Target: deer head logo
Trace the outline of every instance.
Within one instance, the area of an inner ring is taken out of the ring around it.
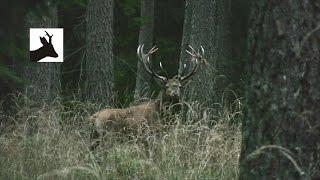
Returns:
[[[45,37],[40,37],[40,40],[43,46],[36,50],[32,51],[30,51],[30,59],[32,62],[36,62],[46,57],[54,57],[54,58],[58,57],[58,55],[55,50],[52,44],[52,39],[53,35],[50,36],[47,31],[45,31],[47,36],[48,36],[49,40],[49,43]]]

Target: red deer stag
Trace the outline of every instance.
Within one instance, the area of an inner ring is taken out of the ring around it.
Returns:
[[[43,46],[36,50],[32,51],[30,51],[30,59],[32,62],[36,62],[46,57],[54,57],[54,58],[58,57],[58,55],[55,50],[52,44],[52,37],[53,35],[50,36],[47,31],[45,31],[47,36],[49,37],[49,42],[47,41],[45,37],[40,37],[40,40]]]
[[[127,133],[128,131],[137,133],[138,129],[145,124],[150,125],[156,123],[157,115],[161,113],[160,111],[164,109],[163,105],[171,105],[179,103],[180,97],[180,90],[182,86],[186,84],[187,80],[195,74],[198,68],[199,62],[203,60],[204,50],[201,45],[201,51],[197,52],[189,45],[190,51],[186,50],[186,52],[192,56],[191,60],[193,65],[192,69],[185,75],[181,76],[180,74],[170,79],[166,77],[159,75],[152,67],[149,57],[151,55],[159,49],[153,46],[146,55],[143,51],[144,45],[140,45],[137,49],[137,54],[146,71],[155,78],[160,81],[161,85],[165,88],[165,92],[161,99],[151,101],[138,105],[122,109],[104,109],[99,111],[92,115],[89,119],[93,125],[94,129],[90,137],[92,144],[89,150],[93,150],[99,145],[105,131],[108,130],[114,130],[112,131]]]

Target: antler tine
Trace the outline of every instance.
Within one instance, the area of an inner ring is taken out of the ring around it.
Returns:
[[[204,54],[204,50],[203,46],[200,46],[202,53],[202,57]]]
[[[188,54],[192,56],[192,59],[194,59],[196,64],[195,65],[191,71],[186,75],[181,77],[181,81],[187,80],[189,78],[194,75],[198,68],[198,61],[202,60],[203,58],[204,53],[204,49],[201,45],[200,48],[202,53],[200,54],[199,50],[197,53],[196,51],[192,46],[188,45],[189,49],[190,47],[191,53],[189,50],[185,50]]]
[[[195,57],[195,55],[189,51],[187,50],[185,50],[187,53],[193,57]]]
[[[144,58],[145,60],[146,54],[143,53],[144,44],[140,45],[139,45],[137,49],[137,54],[139,58],[139,61],[140,59],[143,64],[145,62]]]
[[[142,44],[140,49],[140,53],[143,55],[146,55],[143,53],[144,49],[143,51],[144,47],[144,44]]]
[[[159,49],[155,46],[154,46],[149,50],[148,55],[150,53],[151,54],[157,51]]]
[[[190,45],[187,46],[194,52],[196,52],[196,50]]]
[[[141,45],[139,45],[137,49],[137,54],[140,60],[139,52],[140,52]]]
[[[47,36],[49,37],[49,43],[51,43],[52,37],[53,35],[50,36],[48,32],[46,31],[45,31]]]
[[[137,49],[137,54],[141,63],[142,63],[144,68],[149,74],[153,75],[153,76],[158,78],[164,82],[168,81],[167,80],[167,78],[163,76],[160,75],[154,71],[151,65],[149,60],[149,56],[158,50],[159,49],[155,46],[150,49],[147,54],[143,53],[144,44],[140,45],[139,45]]]
[[[146,56],[143,52],[143,50],[144,44],[140,45],[139,45],[137,49],[137,54],[140,61],[144,66],[145,70],[149,73],[152,74],[151,70],[149,68],[146,64],[145,60]]]

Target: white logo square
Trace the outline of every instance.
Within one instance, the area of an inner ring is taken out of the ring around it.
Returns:
[[[30,61],[35,62],[63,62],[63,28],[30,28],[30,33],[29,37],[30,41]]]

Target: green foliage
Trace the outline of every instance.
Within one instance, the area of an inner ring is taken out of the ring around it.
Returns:
[[[7,82],[13,81],[14,83],[12,84],[17,83],[22,83],[23,81],[20,77],[16,75],[16,73],[11,70],[4,65],[2,64],[0,64],[0,77],[7,80]]]
[[[67,1],[63,0],[59,0],[55,2],[61,7],[64,8],[71,8],[75,6],[79,6],[85,8],[87,5],[88,0],[69,0]]]
[[[30,1],[26,0],[12,0],[10,1],[6,0],[1,3],[1,11],[2,15],[0,17],[0,78],[0,98],[7,97],[9,93],[14,92],[21,84],[22,80],[19,76],[19,74],[15,71],[19,70],[21,64],[27,61],[28,44],[27,41],[28,32],[25,26],[25,21],[24,17],[29,10],[36,13],[40,11],[40,7],[44,7],[45,3],[41,0],[34,0]],[[9,104],[6,105],[9,106]]]
[[[136,53],[136,47],[138,43],[138,38],[140,26],[140,0],[129,1],[131,0],[124,0],[115,2],[114,29],[115,36],[114,41],[114,63],[115,93],[117,93],[117,106],[127,106],[133,99],[133,92],[135,87],[136,69],[137,58]]]
[[[141,0],[121,0],[123,1],[119,1],[120,8],[122,9],[125,16],[129,17],[135,15],[137,11],[138,8],[139,10]]]

